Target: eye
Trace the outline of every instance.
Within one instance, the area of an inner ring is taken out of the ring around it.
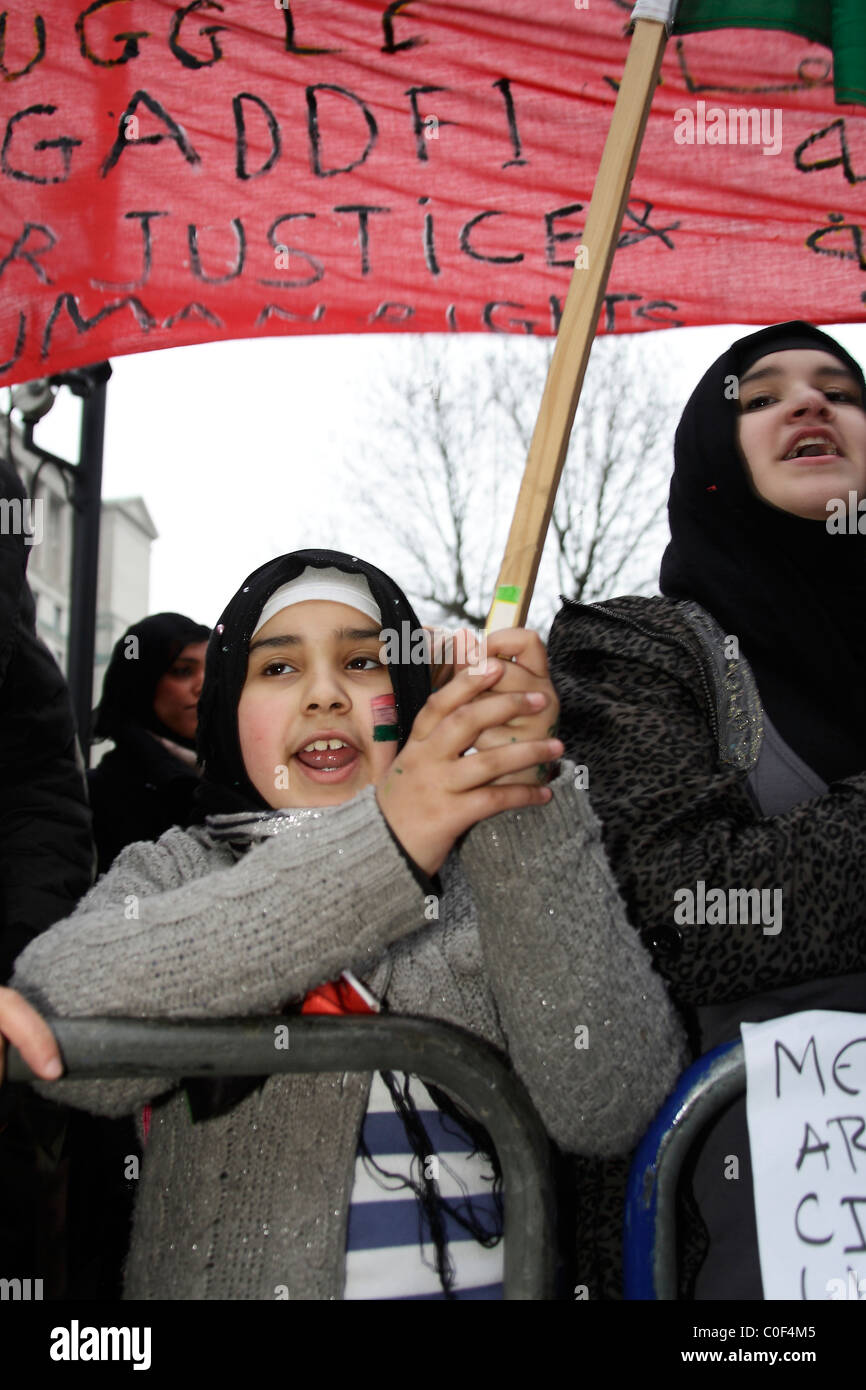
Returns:
[[[346,664],[347,669],[354,669],[367,671],[380,668],[381,664],[377,659],[367,656],[359,656],[350,659]]]
[[[262,669],[261,674],[264,676],[278,676],[282,674],[286,671],[293,671],[296,669],[291,664],[284,660],[275,660],[270,662]]]
[[[766,403],[772,403],[775,398],[767,394],[762,394],[753,397],[747,402],[742,405],[742,414],[753,410],[762,408]]]
[[[843,388],[826,388],[825,394],[828,400],[844,403],[852,404],[859,407],[861,405],[859,393]]]

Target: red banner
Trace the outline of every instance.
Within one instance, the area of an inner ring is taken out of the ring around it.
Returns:
[[[180,6],[159,0],[36,0],[0,16],[3,136],[0,151],[0,384],[12,383],[113,355],[194,342],[277,334],[394,331],[555,332],[572,271],[629,41],[622,30],[632,7],[623,0],[473,0],[472,6],[452,0],[203,0]],[[788,34],[734,30],[670,39],[599,324],[602,333],[719,322],[768,322],[796,315],[825,323],[866,319],[866,112],[834,105],[830,51]]]

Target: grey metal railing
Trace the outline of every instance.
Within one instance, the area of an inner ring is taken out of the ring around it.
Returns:
[[[473,1113],[489,1132],[502,1167],[505,1198],[504,1295],[506,1299],[549,1299],[553,1297],[554,1259],[554,1201],[548,1137],[524,1087],[491,1046],[457,1026],[408,1017],[313,1017],[293,1016],[237,1020],[164,1022],[123,1019],[48,1019],[64,1057],[65,1077],[113,1079],[124,1077],[263,1076],[277,1073],[405,1071],[442,1087]],[[9,1049],[8,1079],[31,1082],[35,1077],[15,1049]],[[286,1024],[288,1047],[275,1047],[275,1027]]]

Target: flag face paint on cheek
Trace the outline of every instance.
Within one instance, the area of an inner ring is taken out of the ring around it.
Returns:
[[[373,738],[375,742],[397,741],[398,737],[397,717],[395,695],[391,693],[371,698],[371,707],[373,719]]]

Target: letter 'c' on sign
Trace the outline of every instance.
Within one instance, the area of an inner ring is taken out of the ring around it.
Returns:
[[[795,1227],[798,1237],[807,1244],[817,1245],[829,1243],[833,1238],[833,1233],[825,1237],[818,1238],[805,1235],[800,1228],[800,1213],[804,1204],[809,1201],[813,1201],[818,1202],[818,1198],[816,1193],[809,1193],[804,1196],[798,1204],[795,1216]]]

